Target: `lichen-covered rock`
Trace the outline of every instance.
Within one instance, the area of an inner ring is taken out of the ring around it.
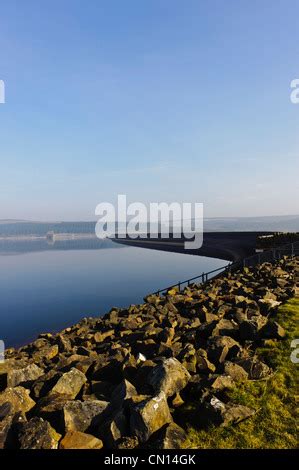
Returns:
[[[10,387],[8,388],[0,394],[0,406],[8,402],[11,404],[13,412],[21,412],[25,413],[32,409],[35,405],[35,403],[29,395],[30,391],[20,386],[12,388]]]
[[[15,387],[19,385],[23,385],[24,387],[40,377],[44,374],[43,370],[35,364],[30,364],[24,368],[12,369],[8,372],[7,377],[7,387]]]
[[[243,405],[233,404],[229,403],[228,405],[224,403],[216,397],[212,397],[205,405],[205,418],[209,423],[213,423],[214,425],[227,426],[231,424],[235,424],[239,422],[249,418],[255,414],[255,410]]]
[[[21,425],[18,436],[21,449],[57,449],[59,440],[62,437],[51,426],[48,422],[38,417],[34,417],[28,422]]]
[[[75,399],[79,393],[82,387],[87,380],[86,376],[76,368],[72,368],[70,371],[62,375],[50,392],[53,395],[57,394],[69,397],[71,399]]]
[[[132,435],[137,437],[142,442],[146,442],[152,434],[159,430],[165,425],[172,422],[172,418],[170,412],[167,402],[166,396],[164,391],[161,391],[158,396],[141,399],[141,401],[136,403],[132,402],[131,406],[130,421],[130,430]]]
[[[108,408],[109,403],[105,401],[93,400],[82,402],[78,400],[73,401],[68,401],[65,405],[63,409],[65,429],[67,431],[79,431],[84,432],[92,428],[96,428],[103,419],[103,412]]]
[[[238,363],[248,374],[249,379],[256,380],[267,378],[271,373],[271,369],[264,363],[255,357],[249,357],[251,358],[247,358],[239,360]]]
[[[225,361],[223,369],[223,371],[225,374],[230,376],[233,380],[237,382],[239,381],[243,381],[248,379],[248,374],[244,369],[244,368],[237,364],[229,361]]]
[[[165,359],[153,369],[150,373],[148,378],[148,382],[153,388],[156,393],[160,393],[162,391],[165,393],[166,397],[172,396],[181,391],[187,384],[190,378],[190,375],[188,371],[177,359],[173,358]]]
[[[50,360],[54,358],[58,354],[59,350],[59,348],[57,344],[55,344],[51,346],[46,346],[39,349],[33,354],[33,358],[35,363],[41,363],[45,360]]]
[[[214,392],[231,388],[233,387],[233,379],[228,375],[217,375],[213,376],[213,374],[209,380],[209,386],[213,391]]]

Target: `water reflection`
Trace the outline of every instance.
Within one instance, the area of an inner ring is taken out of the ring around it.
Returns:
[[[78,321],[85,316],[101,316],[114,306],[125,306],[142,302],[144,296],[166,286],[210,270],[223,266],[224,262],[220,260],[181,254],[150,250],[117,244],[110,240],[59,240],[50,245],[45,239],[0,242],[0,339],[4,340],[6,347],[20,345],[34,339],[40,332],[57,331]]]

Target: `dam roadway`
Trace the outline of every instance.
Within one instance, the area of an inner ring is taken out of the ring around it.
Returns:
[[[183,237],[174,239],[171,235],[169,238],[158,238],[154,239],[146,238],[142,238],[132,239],[127,236],[126,238],[114,238],[113,240],[118,243],[144,248],[201,256],[215,258],[233,262],[237,261],[255,254],[256,245],[258,236],[271,234],[273,232],[242,231],[244,232],[203,232],[203,243],[200,249],[184,249],[184,241],[193,241]]]

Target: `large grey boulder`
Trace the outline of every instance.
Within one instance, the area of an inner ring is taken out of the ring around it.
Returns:
[[[55,394],[66,396],[74,400],[79,393],[84,384],[87,380],[86,376],[76,368],[72,368],[70,371],[62,375],[61,377],[54,386],[50,392],[50,394],[57,395]]]
[[[177,359],[173,358],[165,359],[153,369],[150,373],[148,377],[148,382],[153,388],[156,393],[165,392],[166,397],[170,397],[181,391],[187,384],[191,377],[188,371]]]
[[[139,402],[132,401],[130,417],[130,430],[132,435],[137,437],[142,442],[146,442],[151,435],[167,424],[172,422],[172,419],[168,405],[166,396],[164,391],[161,391],[156,397],[146,397]]]
[[[64,422],[66,431],[77,431],[84,432],[92,428],[96,428],[103,419],[103,412],[108,408],[109,403],[105,401],[95,400],[91,400],[83,402],[77,400],[73,401],[70,401],[66,403],[63,409]]]
[[[31,383],[43,375],[44,373],[43,369],[42,369],[35,364],[30,364],[24,368],[16,369],[12,369],[8,372],[7,377],[7,387],[15,387],[19,385],[23,385],[25,386]]]

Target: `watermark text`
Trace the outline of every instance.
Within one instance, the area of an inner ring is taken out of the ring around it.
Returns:
[[[290,84],[292,91],[290,97],[291,102],[294,104],[299,104],[299,79],[294,79],[293,81],[292,79],[291,86]]]
[[[96,234],[98,238],[114,237],[121,238],[141,239],[145,238],[149,239],[168,238],[184,238],[184,249],[198,249],[202,246],[203,238],[203,203],[191,203],[187,202],[183,203],[174,202],[170,203],[162,202],[152,202],[147,205],[140,202],[134,202],[128,205],[126,195],[118,195],[116,208],[112,203],[104,202],[98,204],[95,210],[95,214],[100,217],[96,225]]]

